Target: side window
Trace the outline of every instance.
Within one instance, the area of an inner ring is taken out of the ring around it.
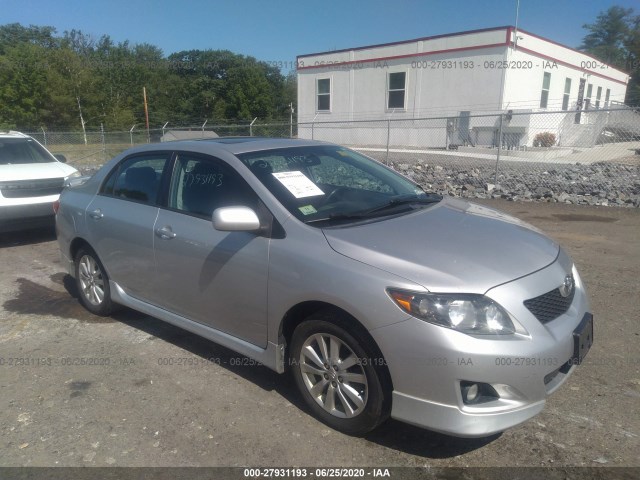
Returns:
[[[405,109],[405,103],[406,77],[406,72],[396,72],[388,74],[387,85],[387,109]]]
[[[164,153],[160,155],[148,155],[132,157],[124,161],[112,172],[103,185],[100,192],[101,194],[135,201],[150,204],[156,204],[162,173],[167,162],[168,154]]]
[[[547,108],[548,104],[550,86],[551,74],[550,72],[544,72],[543,77],[542,89],[541,94],[540,104],[540,108]]]
[[[317,79],[317,111],[330,111],[331,107],[331,79],[329,78]]]
[[[220,160],[210,157],[187,154],[179,154],[174,170],[168,206],[173,209],[209,218],[215,209],[224,206],[246,206],[256,209],[259,199],[253,190],[235,170]]]

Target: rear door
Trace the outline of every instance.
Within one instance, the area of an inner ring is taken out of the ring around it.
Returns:
[[[170,152],[154,152],[129,157],[123,160],[110,174],[86,210],[89,240],[106,269],[110,279],[118,283],[129,295],[144,300],[150,298],[151,282],[155,274],[155,264],[153,252],[153,244],[154,238],[153,227],[158,214],[158,196],[164,172],[169,165]]]
[[[214,229],[211,220],[213,210],[220,207],[242,205],[257,209],[259,204],[257,195],[235,170],[225,162],[214,157],[189,153],[177,153],[166,207],[159,210],[154,233],[155,255],[157,268],[152,301],[165,309],[212,327],[259,346],[267,347],[267,293],[269,238],[250,232],[222,232]]]

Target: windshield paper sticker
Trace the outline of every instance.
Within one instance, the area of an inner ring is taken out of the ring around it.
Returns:
[[[304,215],[308,215],[317,213],[317,210],[311,205],[307,205],[305,206],[299,207],[299,209]]]
[[[272,175],[278,179],[296,198],[301,198],[322,195],[325,193],[319,188],[300,171],[291,171],[289,172],[282,172],[272,173]]]

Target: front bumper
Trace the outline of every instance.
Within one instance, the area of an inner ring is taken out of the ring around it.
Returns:
[[[456,406],[446,405],[441,405],[394,391],[392,399],[393,404],[392,417],[403,422],[453,436],[473,438],[489,436],[521,423],[540,413],[543,409],[545,401],[535,402],[523,407],[514,409],[507,412],[487,413],[482,415],[466,413]]]
[[[543,408],[547,397],[563,384],[576,367],[572,359],[574,352],[574,330],[588,314],[589,306],[585,290],[577,272],[566,255],[562,254],[558,260],[548,267],[528,276],[490,290],[486,295],[500,304],[527,330],[527,334],[485,337],[468,335],[414,318],[370,331],[384,355],[394,387],[391,417],[425,428],[460,437],[483,437],[499,432],[523,422],[540,412]],[[561,284],[566,274],[572,271],[577,284],[574,299],[568,311],[549,323],[543,325],[524,307],[523,300],[538,296]],[[477,403],[465,402],[461,382],[489,384],[499,396]]]
[[[0,231],[6,232],[11,231],[15,231],[30,228],[45,226],[49,227],[54,225],[54,217],[53,204],[54,200],[45,202],[17,205],[0,205]]]

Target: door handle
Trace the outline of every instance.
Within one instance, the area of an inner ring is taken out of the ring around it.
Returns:
[[[172,239],[174,238],[178,235],[172,231],[170,226],[164,226],[166,227],[159,228],[155,230],[156,235],[161,238],[164,239]]]
[[[104,215],[101,210],[99,208],[89,213],[89,216],[94,219],[100,219],[104,217]]]

